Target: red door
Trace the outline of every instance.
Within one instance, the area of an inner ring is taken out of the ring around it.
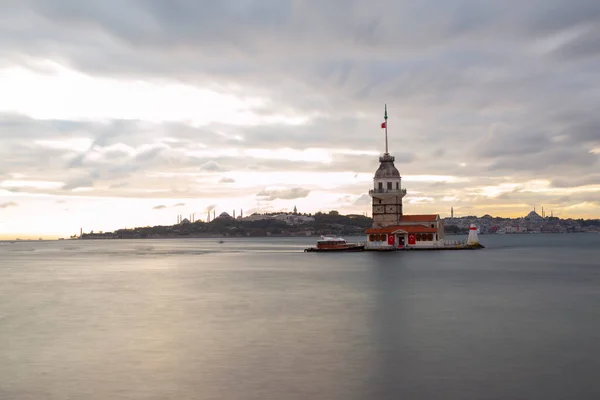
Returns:
[[[416,235],[414,234],[409,234],[408,237],[408,244],[411,245],[415,245],[416,243]]]
[[[393,246],[395,242],[395,236],[393,234],[389,234],[388,237],[388,245],[389,245]]]

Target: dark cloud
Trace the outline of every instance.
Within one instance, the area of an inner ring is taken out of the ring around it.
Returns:
[[[600,185],[600,174],[598,174],[580,178],[578,177],[573,177],[565,179],[555,179],[551,181],[552,186],[558,188],[568,188],[585,186],[590,185]]]
[[[524,154],[523,157],[507,158],[503,158],[493,162],[489,167],[489,171],[537,171],[547,176],[552,176],[552,171],[557,171],[561,175],[572,175],[587,169],[591,171],[597,170],[599,157],[596,155],[578,148],[556,148],[543,152],[528,154]]]
[[[162,146],[145,149],[139,153],[134,157],[134,163],[138,164],[142,164],[156,158],[163,152],[171,147],[164,145],[160,145]]]
[[[487,49],[512,50],[510,41],[523,42],[598,21],[598,7],[592,0],[562,1],[535,0],[514,8],[502,2],[450,1],[431,0],[420,2],[374,0],[367,5],[357,0],[339,0],[310,5],[288,0],[270,0],[238,2],[172,1],[167,5],[157,1],[129,1],[126,7],[116,0],[100,2],[79,2],[68,0],[48,2],[39,0],[12,3],[11,12],[4,12],[3,47],[16,53],[46,56],[60,54],[78,68],[109,74],[177,75],[183,78],[232,77],[250,83],[282,83],[280,78],[292,72],[315,87],[320,83],[353,89],[355,94],[376,94],[375,87],[384,82],[390,87],[403,69],[396,61],[412,60],[419,68],[419,55],[452,50],[468,62],[479,61],[474,50]],[[18,22],[31,17],[33,10],[36,31]],[[80,35],[71,35],[75,28]]]
[[[151,209],[155,210],[159,210],[167,208],[167,206],[165,205],[159,205],[155,206]]]
[[[235,179],[231,178],[224,177],[219,180],[219,183],[235,183]]]
[[[256,194],[257,197],[261,198],[262,201],[270,201],[278,199],[287,199],[287,200],[307,197],[311,190],[300,188],[289,188],[291,189],[273,190],[263,190]]]
[[[389,145],[403,178],[418,175],[454,175],[469,178],[473,185],[504,179],[515,181],[550,178],[558,188],[597,184],[598,156],[589,150],[600,147],[600,120],[597,111],[600,75],[600,3],[595,0],[534,0],[516,6],[501,2],[427,0],[422,2],[337,0],[311,4],[287,0],[252,0],[240,2],[188,1],[128,1],[24,0],[5,3],[0,18],[0,67],[18,65],[40,70],[36,59],[52,59],[93,75],[179,81],[245,96],[262,96],[266,101],[252,110],[263,117],[283,114],[315,116],[303,125],[264,124],[235,126],[223,123],[197,127],[184,123],[149,124],[142,121],[116,119],[100,123],[57,120],[37,120],[14,114],[0,114],[0,182],[12,174],[25,174],[31,179],[64,182],[64,190],[93,186],[95,195],[142,196],[145,190],[158,196],[232,195],[225,184],[206,191],[206,182],[217,183],[219,171],[344,171],[371,173],[377,168],[377,156],[334,153],[334,149],[383,151],[381,102],[389,102]],[[330,163],[244,156],[243,150],[267,149],[273,152],[286,147],[300,151],[312,148],[332,150]],[[65,141],[83,138],[90,139],[90,149],[52,148],[34,144],[41,140]],[[422,192],[450,193],[465,184],[406,182]],[[199,174],[184,178],[156,178],[157,173]],[[222,154],[233,147],[240,153]]]
[[[99,175],[95,172],[91,173],[82,175],[72,179],[68,180],[62,187],[63,190],[73,190],[78,188],[93,187],[94,181]]]
[[[11,207],[15,207],[19,205],[17,203],[10,201],[12,202],[1,203],[0,205],[0,209],[8,208]]]
[[[364,206],[362,205],[367,205],[371,204],[371,197],[366,193],[364,193],[354,200],[354,205],[359,205]]]
[[[214,161],[209,161],[199,166],[199,170],[214,172],[223,171],[222,167],[216,162]]]
[[[591,26],[585,31],[581,33],[565,44],[554,51],[553,55],[561,60],[572,61],[584,58],[600,57],[600,29],[597,25],[597,20],[596,22],[596,26]]]

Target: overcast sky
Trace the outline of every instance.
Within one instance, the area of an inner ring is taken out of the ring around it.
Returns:
[[[0,0],[0,235],[67,235],[83,231],[175,223],[178,214],[205,219],[207,210],[240,212],[291,210],[296,205],[301,212],[337,210],[343,213],[370,213],[369,191],[380,153],[384,152],[383,105],[388,103],[390,146],[407,191],[405,213],[433,212],[446,217],[453,205],[457,215],[521,216],[535,207],[562,217],[600,217],[600,2],[596,0],[465,1],[339,0],[169,0]]]

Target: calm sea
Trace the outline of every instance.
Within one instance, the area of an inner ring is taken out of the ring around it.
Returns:
[[[323,254],[302,252],[315,238],[227,239],[222,244],[213,239],[31,242],[0,242],[0,400],[78,399],[97,400],[134,399],[458,399],[529,399],[600,399],[600,234],[480,236],[486,250],[473,251]]]

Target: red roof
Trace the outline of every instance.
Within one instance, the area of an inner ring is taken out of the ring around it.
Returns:
[[[387,226],[389,227],[381,228],[369,228],[366,230],[366,234],[390,234],[398,230],[398,226]]]
[[[427,227],[420,225],[403,225],[401,226],[390,226],[382,228],[370,228],[366,230],[365,234],[389,234],[394,233],[400,231],[408,233],[436,233],[438,229],[434,228]]]
[[[403,222],[426,222],[437,221],[439,215],[435,214],[430,214],[428,215],[402,215],[401,220]]]

